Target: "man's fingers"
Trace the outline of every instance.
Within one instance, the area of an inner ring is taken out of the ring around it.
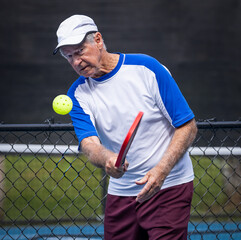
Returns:
[[[148,176],[146,175],[140,180],[136,181],[137,186],[138,185],[141,185],[145,184],[148,180]]]
[[[148,175],[145,175],[143,178],[138,181],[136,181],[137,186],[138,185],[141,185],[146,184],[143,188],[141,192],[137,195],[136,201],[140,201],[150,190],[151,188],[151,184],[148,183],[148,179],[149,179]]]
[[[140,180],[135,182],[139,185],[146,184],[141,191],[137,196],[136,201],[141,202],[143,202],[149,199],[153,196],[156,195],[154,194],[160,190],[160,186],[157,183],[154,178],[148,175],[146,175]]]
[[[126,160],[123,166],[123,169],[125,173],[128,169],[129,164]]]
[[[157,193],[160,189],[156,187],[155,189],[151,184],[149,188],[149,186],[141,191],[137,196],[136,201],[140,202],[141,203],[149,199]]]
[[[153,190],[151,184],[146,184],[146,185],[142,190],[137,196],[136,201],[141,202],[143,202],[150,198],[153,194],[154,196]]]
[[[129,164],[126,160],[124,164],[125,165],[122,165],[118,167],[117,168],[114,164],[110,165],[109,172],[108,170],[107,174],[115,178],[119,178],[123,176],[124,174],[128,169]],[[112,162],[115,163],[115,161]]]

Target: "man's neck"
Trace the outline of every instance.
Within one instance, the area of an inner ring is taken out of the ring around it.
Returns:
[[[117,66],[119,59],[120,55],[118,54],[109,53],[106,51],[103,55],[101,61],[101,65],[99,71],[100,69],[99,73],[100,72],[99,76],[96,77],[100,77],[110,72]]]

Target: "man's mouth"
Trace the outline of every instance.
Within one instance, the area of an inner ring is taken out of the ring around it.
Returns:
[[[80,69],[80,72],[84,71],[88,66],[88,65],[85,66]]]

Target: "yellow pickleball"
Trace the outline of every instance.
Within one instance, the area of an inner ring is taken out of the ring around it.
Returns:
[[[70,97],[66,96],[68,95],[61,94],[61,95],[56,96],[53,101],[52,104],[53,109],[57,114],[64,115],[68,114],[72,109],[73,105],[73,103]]]

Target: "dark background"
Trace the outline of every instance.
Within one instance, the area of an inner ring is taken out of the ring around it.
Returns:
[[[238,120],[241,116],[241,0],[154,0],[150,1],[144,0],[55,0],[0,0],[0,63],[1,83],[0,106],[1,111],[0,121],[7,123],[42,123],[52,116],[59,122],[70,122],[69,116],[59,116],[52,111],[52,100],[56,95],[65,94],[77,76],[65,60],[59,55],[53,57],[52,52],[56,45],[56,37],[55,33],[59,24],[66,18],[74,14],[83,14],[88,15],[94,19],[104,37],[109,52],[142,53],[152,55],[169,68],[184,95],[195,114],[197,119],[207,119],[215,117],[219,120]]]

